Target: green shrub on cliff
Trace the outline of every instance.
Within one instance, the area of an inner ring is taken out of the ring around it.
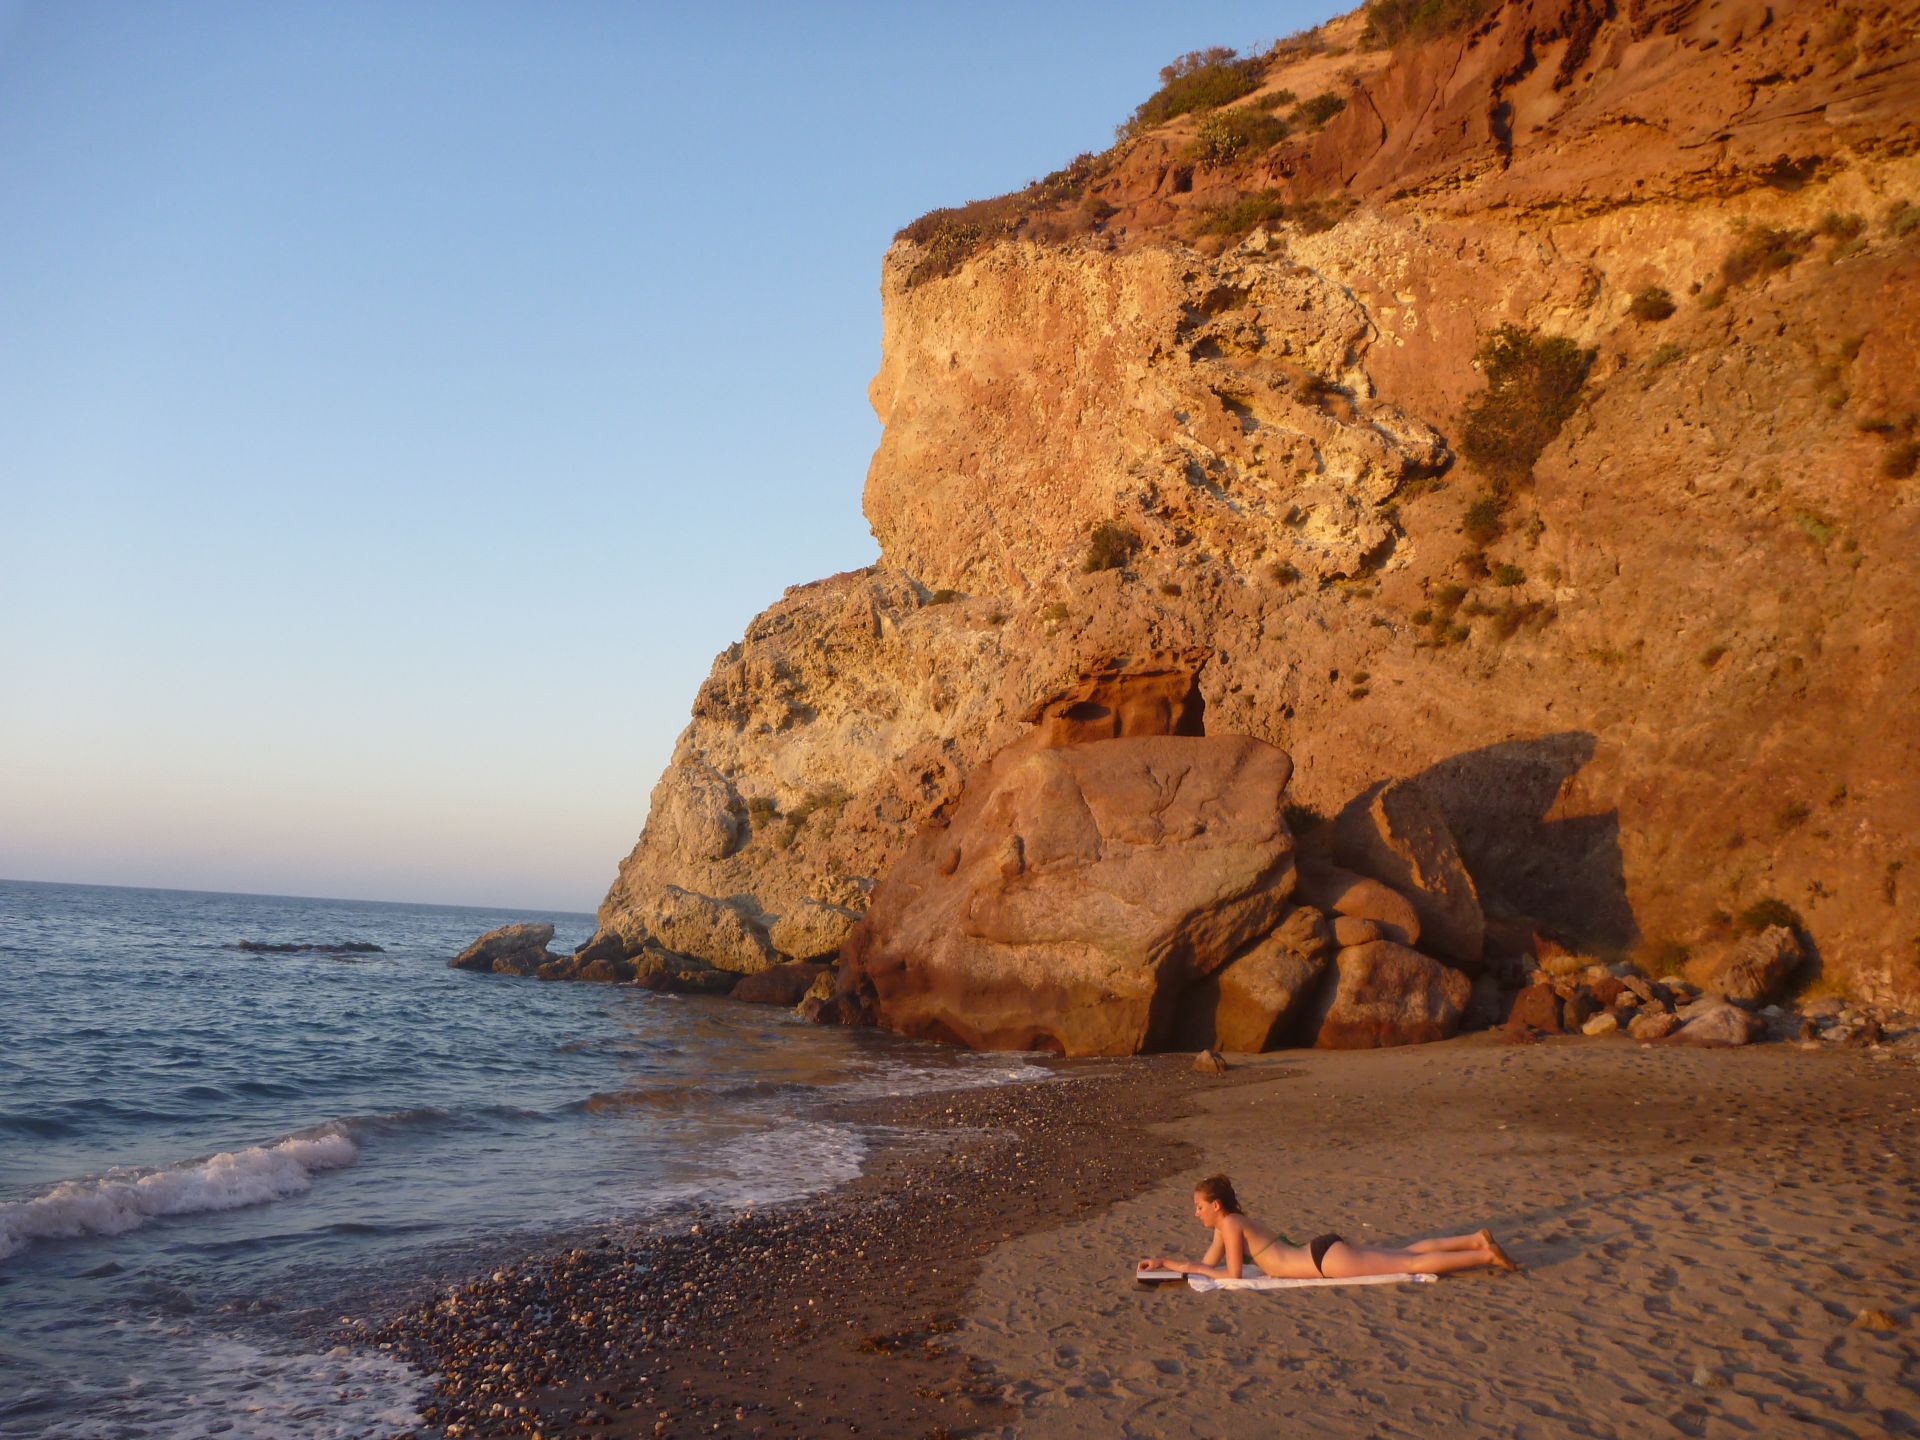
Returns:
[[[1488,7],[1488,0],[1372,0],[1366,7],[1367,24],[1360,38],[1362,47],[1376,48],[1432,38],[1466,28],[1478,19]]]
[[[1357,202],[1347,197],[1287,201],[1278,190],[1268,189],[1244,196],[1213,212],[1200,228],[1202,233],[1237,238],[1261,227],[1287,223],[1296,226],[1302,234],[1317,234],[1333,228],[1355,208]]]
[[[1648,286],[1636,293],[1629,304],[1629,312],[1634,319],[1644,322],[1657,322],[1668,318],[1674,314],[1677,308],[1670,293],[1662,287]]]
[[[1088,573],[1120,568],[1126,565],[1141,544],[1139,535],[1129,527],[1118,522],[1106,521],[1095,526],[1091,534],[1088,552],[1082,568]]]
[[[1121,139],[1130,138],[1186,114],[1216,109],[1252,93],[1259,87],[1265,68],[1264,59],[1241,56],[1230,47],[1212,47],[1183,55],[1160,71],[1162,87],[1138,106],[1132,116],[1117,129]]]
[[[1466,458],[1502,486],[1528,478],[1536,461],[1577,407],[1580,392],[1597,351],[1582,348],[1566,337],[1533,335],[1511,324],[1500,327],[1475,354],[1487,387],[1467,405],[1461,445]]]
[[[1216,169],[1243,159],[1249,159],[1269,149],[1287,136],[1288,127],[1285,121],[1258,109],[1241,108],[1209,115],[1201,124],[1190,155],[1202,169]]]
[[[1741,911],[1737,918],[1736,929],[1743,933],[1756,933],[1777,926],[1784,926],[1798,932],[1804,932],[1804,924],[1798,912],[1785,902],[1773,897],[1766,897],[1751,903]]]
[[[1346,108],[1345,98],[1331,92],[1325,92],[1302,103],[1295,112],[1298,119],[1309,128],[1316,130],[1323,126],[1335,115]]]

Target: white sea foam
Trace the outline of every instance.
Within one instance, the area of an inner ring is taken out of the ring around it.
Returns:
[[[327,1354],[275,1352],[230,1339],[189,1340],[184,1344],[167,1337],[168,1364],[118,1386],[96,1389],[88,1397],[87,1417],[50,1421],[31,1432],[42,1440],[197,1440],[216,1433],[227,1440],[362,1440],[413,1430],[420,1424],[418,1409],[428,1378],[391,1357],[334,1350]],[[0,1436],[12,1434],[0,1421]]]
[[[853,1129],[824,1123],[783,1123],[716,1146],[702,1155],[701,1165],[709,1173],[700,1179],[649,1187],[642,1199],[658,1205],[695,1201],[731,1209],[747,1209],[800,1199],[848,1183],[859,1176],[868,1146]]]
[[[220,1211],[269,1202],[307,1192],[317,1174],[354,1164],[360,1150],[336,1122],[274,1142],[162,1168],[113,1168],[98,1176],[64,1181],[34,1199],[0,1205],[0,1260],[19,1252],[37,1240],[120,1234],[141,1227],[154,1217]]]
[[[849,1082],[838,1093],[859,1098],[880,1098],[1034,1082],[1053,1078],[1054,1072],[1045,1067],[1021,1061],[996,1061],[934,1066],[889,1064],[869,1075]]]

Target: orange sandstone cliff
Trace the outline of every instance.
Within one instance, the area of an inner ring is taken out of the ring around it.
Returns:
[[[589,955],[752,972],[835,955],[881,879],[975,771],[1091,675],[1145,675],[1195,656],[1205,733],[1250,735],[1290,754],[1297,830],[1389,777],[1416,775],[1451,827],[1497,937],[1540,932],[1591,955],[1702,967],[1727,947],[1742,911],[1770,899],[1797,913],[1826,979],[1872,1001],[1920,998],[1920,564],[1920,4],[1760,4],[1737,0],[1491,0],[1485,4],[1371,6],[1255,57],[1194,56],[1187,74],[1229,80],[1227,103],[1137,117],[1117,144],[1011,196],[930,215],[904,231],[883,262],[884,358],[869,394],[885,426],[863,499],[882,557],[873,568],[793,587],[717,659],[601,914]]]

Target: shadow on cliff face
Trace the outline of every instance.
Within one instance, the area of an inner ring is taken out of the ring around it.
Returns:
[[[1577,804],[1569,788],[1594,755],[1597,741],[1589,731],[1570,731],[1529,740],[1508,741],[1455,755],[1418,774],[1417,780],[1448,821],[1468,870],[1484,895],[1533,918],[1564,938],[1595,949],[1627,948],[1641,937],[1626,892],[1617,809],[1581,814],[1555,814]]]

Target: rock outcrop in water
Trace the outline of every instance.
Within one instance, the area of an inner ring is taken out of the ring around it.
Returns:
[[[1757,901],[1793,907],[1820,972],[1872,1001],[1917,994],[1920,653],[1908,642],[1919,613],[1920,45],[1916,7],[1772,7],[1740,0],[1505,0],[1446,33],[1368,49],[1358,12],[1275,48],[1238,106],[1174,117],[1017,195],[927,217],[904,233],[883,263],[884,356],[869,392],[885,428],[865,484],[878,564],[790,590],[717,659],[601,914],[596,954],[738,974],[820,957],[963,800],[994,756],[1038,729],[1087,740],[1130,708],[1290,753],[1301,838],[1299,893],[1346,930],[1306,1013],[1284,1016],[1294,1038],[1407,1035],[1457,1022],[1468,971],[1517,986],[1549,949],[1711,969]],[[1375,1003],[1382,976],[1414,984],[1407,944],[1439,962],[1415,1010]],[[1114,1048],[1161,1034],[1152,1001],[1128,989]],[[1137,657],[1123,703],[1062,696],[1115,682],[1111,657]],[[1421,846],[1438,825],[1452,841],[1458,869],[1434,869]],[[1014,1035],[1022,1021],[997,1001],[990,1034]],[[1281,1016],[1288,981],[1254,985]],[[1395,811],[1397,793],[1417,794],[1430,814]]]

